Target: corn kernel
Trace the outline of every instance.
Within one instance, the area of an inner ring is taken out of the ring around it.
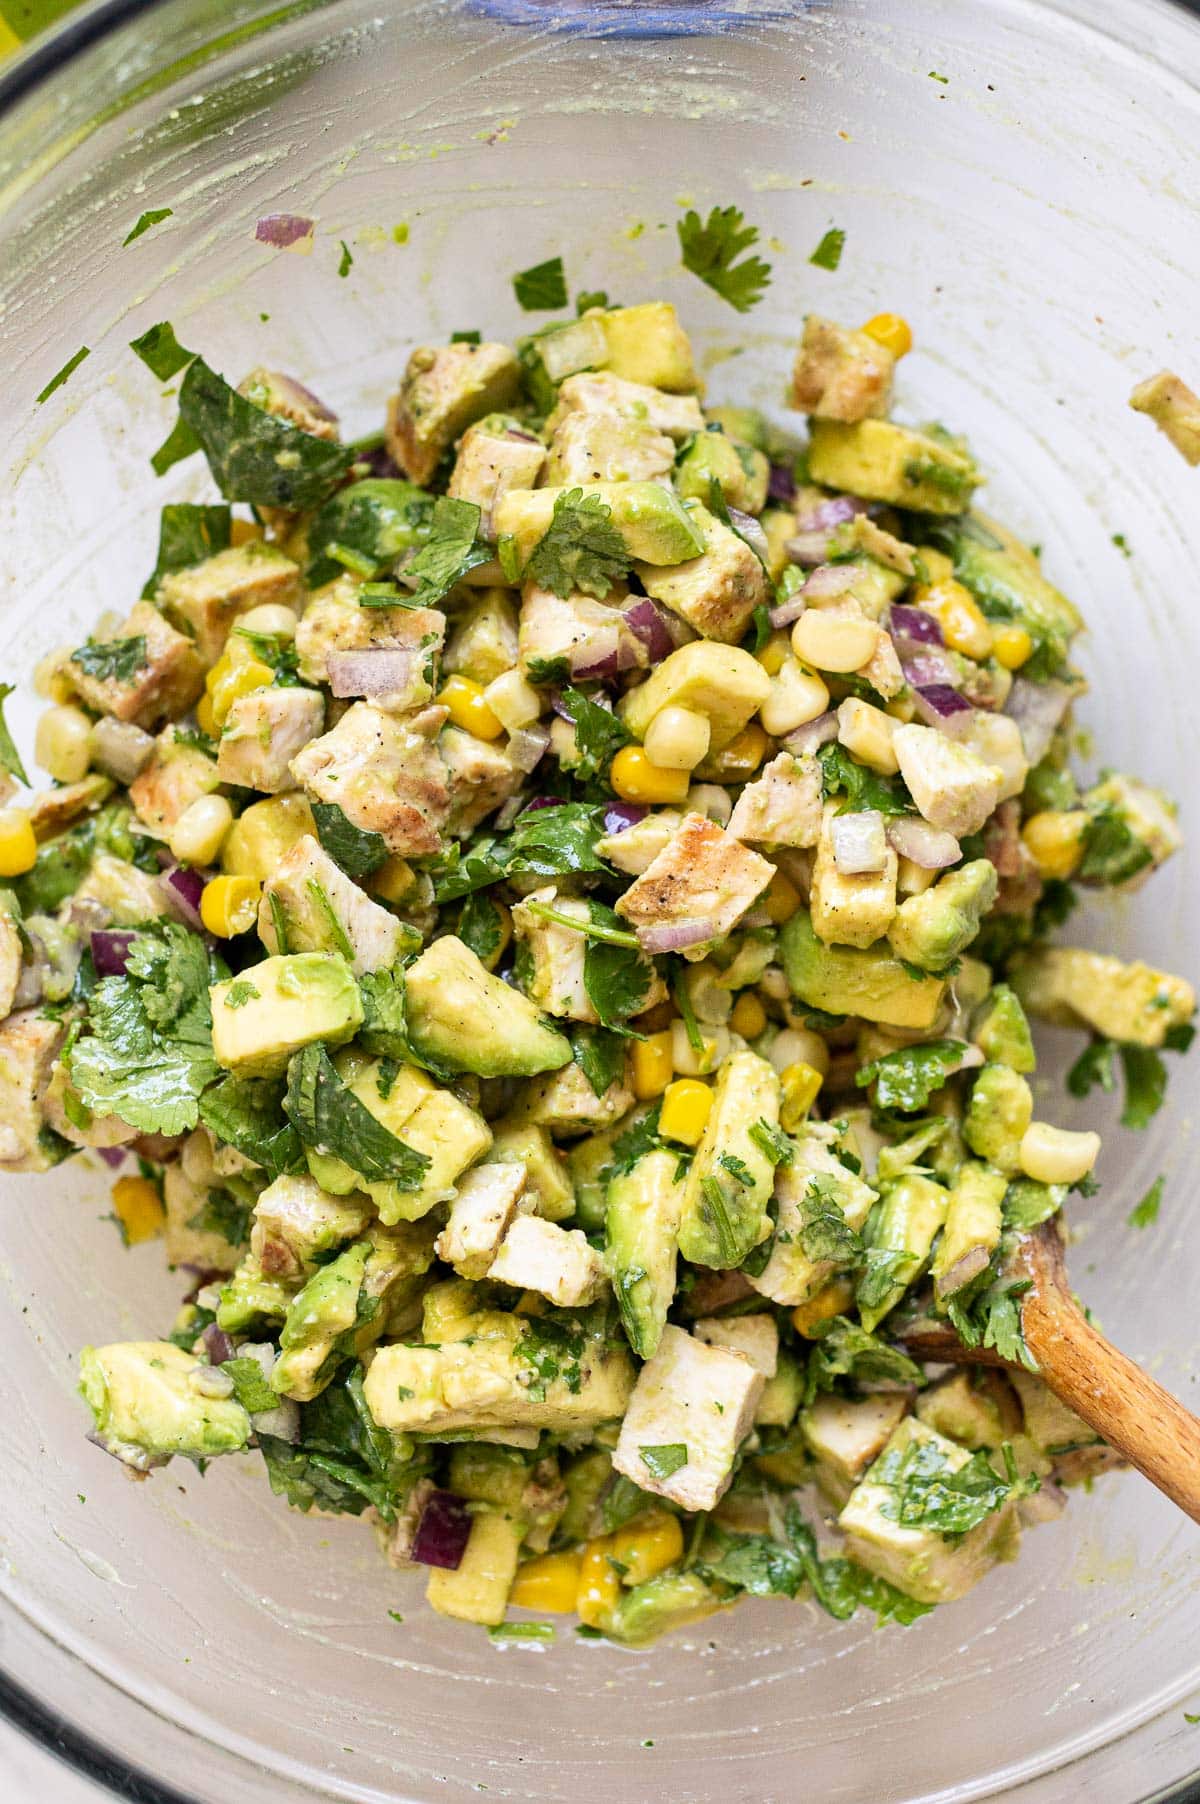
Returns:
[[[263,527],[256,521],[249,521],[235,517],[230,524],[230,545],[234,548],[263,538]]]
[[[127,1176],[117,1180],[112,1189],[113,1206],[127,1245],[132,1246],[160,1235],[165,1225],[165,1210],[157,1188],[153,1182],[141,1176]]]
[[[1033,644],[1031,636],[1023,627],[1007,623],[993,628],[992,655],[1003,668],[1012,671],[1020,668],[1032,656]]]
[[[769,746],[767,734],[758,721],[752,721],[739,734],[707,762],[718,769],[721,783],[735,783],[749,780],[758,769]]]
[[[812,1296],[793,1310],[791,1320],[796,1331],[807,1338],[814,1338],[814,1331],[836,1316],[846,1313],[853,1305],[855,1292],[853,1282],[846,1278],[834,1278]]]
[[[620,1577],[611,1561],[612,1537],[602,1537],[588,1543],[582,1556],[575,1602],[576,1613],[585,1625],[600,1628],[608,1627],[620,1599]]]
[[[685,800],[689,784],[689,774],[686,770],[667,769],[656,766],[641,746],[629,745],[621,748],[613,759],[610,772],[611,787],[620,798],[630,802],[648,804],[661,803],[677,805]]]
[[[1022,829],[1022,840],[1035,861],[1039,874],[1046,879],[1069,879],[1077,869],[1083,857],[1086,831],[1091,818],[1085,810],[1043,810],[1029,817]]]
[[[713,1094],[709,1086],[698,1080],[682,1079],[669,1084],[665,1092],[660,1117],[659,1128],[661,1136],[690,1146],[696,1146],[702,1137],[712,1108]]]
[[[931,614],[940,622],[946,646],[976,660],[990,656],[993,644],[992,629],[969,590],[954,578],[949,578],[917,587],[913,592],[913,602]]]
[[[1076,1183],[1089,1174],[1096,1163],[1101,1144],[1099,1135],[1094,1132],[1075,1132],[1058,1128],[1045,1122],[1032,1121],[1019,1142],[1018,1162],[1025,1175],[1038,1182],[1051,1185]]]
[[[583,1556],[577,1550],[544,1554],[525,1561],[519,1567],[509,1594],[509,1603],[515,1607],[547,1612],[570,1614],[575,1611]]]
[[[788,655],[772,679],[770,693],[759,709],[762,727],[772,736],[781,737],[816,719],[827,710],[830,698],[828,688],[819,676],[795,657]]]
[[[81,781],[88,771],[91,752],[91,720],[80,708],[70,705],[59,705],[46,710],[38,720],[35,736],[35,759],[57,783],[71,784]]]
[[[17,808],[0,809],[0,877],[15,877],[29,871],[36,861],[37,844],[30,817],[25,810]]]
[[[701,1045],[697,1049],[692,1043],[683,1020],[675,1019],[671,1026],[673,1068],[681,1077],[696,1078],[712,1075],[732,1050],[729,1029],[723,1024],[704,1023],[700,1030]]]
[[[694,710],[679,706],[667,706],[654,716],[645,732],[644,748],[651,762],[662,768],[690,772],[707,756],[712,728],[707,716]]]
[[[777,870],[760,901],[773,925],[781,925],[793,916],[801,903],[801,896],[795,886],[782,871]]]
[[[649,1100],[662,1094],[671,1080],[674,1072],[672,1057],[672,1033],[668,1030],[649,1034],[646,1039],[634,1043],[632,1050],[632,1086],[636,1099]]]
[[[184,809],[170,830],[167,843],[172,856],[181,863],[192,865],[209,865],[216,861],[225,837],[233,823],[233,811],[225,797],[213,793],[198,798]]]
[[[206,678],[213,719],[217,730],[221,729],[235,701],[263,687],[271,686],[274,681],[274,670],[256,657],[235,661],[227,653],[223,654]]]
[[[386,902],[401,903],[414,887],[415,875],[410,865],[400,855],[391,855],[366,879],[366,886],[371,894]]]
[[[206,693],[197,702],[195,710],[197,724],[201,731],[212,737],[217,737],[218,729],[210,695]]]
[[[809,608],[796,622],[792,631],[792,644],[796,659],[820,671],[844,674],[858,671],[871,659],[878,643],[880,629],[874,622],[859,616],[836,613],[829,609]]]
[[[846,697],[838,707],[838,740],[857,760],[882,775],[895,775],[899,767],[894,747],[895,722],[891,716],[873,705],[855,697]]]
[[[299,618],[293,609],[282,603],[262,603],[237,618],[234,624],[234,632],[246,645],[245,634],[250,633],[268,635],[277,639],[290,641],[294,639]]]
[[[782,1096],[780,1120],[785,1132],[798,1132],[823,1085],[822,1073],[801,1060],[787,1067],[780,1077]]]
[[[830,1063],[829,1046],[819,1033],[805,1026],[788,1026],[773,1038],[767,1057],[780,1077],[790,1066],[800,1063],[812,1068],[823,1076],[828,1074]]]
[[[542,702],[538,691],[528,683],[519,668],[513,668],[496,677],[483,691],[484,700],[508,733],[512,733],[529,726],[540,717]]]
[[[631,1587],[643,1583],[679,1561],[683,1554],[683,1533],[678,1517],[664,1510],[651,1510],[639,1516],[619,1530],[612,1537],[612,1557],[627,1569],[622,1576],[622,1583]]]
[[[768,676],[773,677],[778,674],[789,652],[790,640],[787,632],[777,628],[757,654],[757,660]]]
[[[872,338],[890,352],[897,359],[903,357],[912,349],[913,339],[911,328],[903,317],[891,312],[881,312],[867,321],[861,329],[864,334]]]
[[[200,912],[203,926],[216,937],[231,938],[255,926],[262,886],[252,878],[223,875],[214,878],[206,884],[201,896]]]
[[[485,698],[483,688],[471,679],[462,675],[452,675],[445,683],[438,697],[438,702],[449,710],[450,717],[457,726],[483,740],[497,739],[504,730],[502,723]]]
[[[766,1013],[760,1000],[753,992],[747,990],[740,994],[731,1012],[729,1024],[733,1030],[747,1040],[755,1040],[764,1030],[767,1023]]]
[[[67,703],[73,701],[76,693],[70,678],[72,646],[61,646],[48,653],[34,666],[33,683],[34,692],[42,699],[60,703]]]

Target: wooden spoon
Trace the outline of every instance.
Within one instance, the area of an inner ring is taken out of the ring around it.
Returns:
[[[1200,1523],[1200,1420],[1102,1336],[1086,1319],[1068,1288],[1062,1232],[1054,1219],[1020,1238],[1015,1264],[1033,1283],[1021,1298],[1023,1337],[1048,1388],[1196,1522]],[[898,1338],[910,1354],[923,1360],[1014,1366],[992,1350],[965,1348],[951,1328],[926,1317]]]

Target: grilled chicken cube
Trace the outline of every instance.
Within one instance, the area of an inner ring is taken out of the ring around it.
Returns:
[[[338,865],[311,835],[305,834],[290,848],[266,882],[258,916],[258,935],[269,954],[328,951],[351,955],[351,967],[356,975],[390,968],[414,936],[385,908],[370,898]],[[280,944],[279,923],[283,927],[286,945]]]
[[[168,724],[158,736],[150,762],[129,786],[129,799],[138,817],[155,833],[166,834],[191,803],[216,789],[220,782],[216,761],[197,746],[187,743],[174,724]]]
[[[778,1366],[779,1346],[779,1330],[774,1317],[766,1313],[697,1319],[692,1326],[692,1333],[705,1344],[723,1348],[741,1354],[766,1380],[774,1377]]]
[[[728,1488],[738,1450],[749,1430],[766,1380],[742,1354],[707,1344],[669,1323],[664,1329],[657,1353],[642,1367],[623,1421],[613,1460],[614,1469],[639,1486],[691,1511],[712,1510]],[[672,1464],[681,1448],[684,1458],[674,1471],[665,1472],[662,1456],[670,1450]]]
[[[488,1271],[489,1280],[542,1294],[558,1307],[582,1307],[598,1298],[605,1282],[604,1262],[579,1229],[568,1229],[535,1215],[521,1214],[512,1222]]]
[[[726,829],[732,838],[772,846],[805,848],[817,845],[822,823],[822,770],[815,757],[808,753],[796,756],[782,751],[742,790]]]
[[[299,686],[267,686],[238,697],[228,711],[218,748],[217,771],[220,782],[272,794],[295,787],[289,766],[296,755],[320,733],[324,721],[325,701],[317,691]]]
[[[204,665],[192,641],[174,629],[149,601],[139,601],[115,636],[114,642],[131,641],[128,662],[138,661],[128,676],[89,674],[83,665],[69,659],[63,670],[84,704],[101,714],[107,714],[149,730],[185,713],[202,691]]]
[[[446,767],[435,742],[445,718],[445,709],[435,707],[398,719],[366,702],[355,703],[330,732],[308,744],[292,761],[292,775],[316,800],[338,806],[353,826],[382,835],[390,851],[404,856],[430,856],[438,851],[451,799]]]
[[[579,1065],[573,1062],[530,1080],[513,1114],[514,1118],[543,1127],[556,1136],[564,1138],[609,1127],[622,1118],[633,1105],[634,1097],[623,1069],[599,1096]]]
[[[257,540],[224,550],[198,564],[163,576],[156,598],[167,617],[189,635],[206,669],[215,663],[238,617],[263,604],[282,604],[299,612],[304,595],[299,566],[278,547]]]
[[[515,401],[520,385],[520,363],[510,346],[488,341],[480,344],[456,343],[441,347],[422,346],[412,351],[400,390],[389,400],[386,439],[388,451],[411,481],[424,486],[432,480],[443,455],[474,421]]]
[[[619,608],[578,592],[564,598],[531,582],[522,591],[518,641],[520,660],[524,673],[536,682],[546,666],[564,660],[571,674],[583,674],[606,665],[622,670],[646,667],[648,653]]]
[[[21,937],[15,922],[7,913],[0,911],[0,1019],[6,1018],[11,1012],[21,974],[23,951]]]
[[[325,1192],[310,1176],[280,1175],[259,1194],[254,1209],[250,1237],[250,1253],[267,1276],[296,1281],[314,1271],[330,1253],[366,1230],[375,1213],[369,1201],[361,1195],[337,1196]]]
[[[533,488],[539,480],[546,460],[545,446],[516,421],[499,414],[479,420],[463,434],[448,487],[449,496],[470,502],[480,507],[480,536],[494,538],[492,521],[495,505],[510,488]]]
[[[438,658],[446,630],[446,617],[440,610],[419,608],[364,608],[358,604],[360,585],[353,577],[342,577],[314,592],[297,627],[298,674],[307,684],[330,683],[337,697],[351,694],[346,682],[354,675],[338,665],[338,655],[378,648],[388,650],[402,649],[411,652],[411,668],[401,692],[387,695],[386,705],[391,712],[424,706],[432,699]]]
[[[547,430],[553,435],[566,417],[573,413],[612,415],[643,424],[679,443],[691,434],[704,431],[704,419],[698,400],[692,395],[676,395],[605,372],[570,375],[561,383],[558,393],[558,405],[547,421]]]
[[[754,550],[739,535],[697,502],[692,505],[692,522],[704,537],[705,549],[701,555],[667,568],[640,562],[633,567],[647,593],[681,617],[704,638],[734,645],[743,638],[756,607],[768,604],[768,585],[764,568]]]
[[[586,929],[591,917],[587,901],[566,896],[560,899],[553,884],[534,891],[512,909],[512,927],[515,938],[527,948],[532,970],[523,987],[540,1010],[558,1017],[596,1025],[600,1018],[585,986],[585,967],[588,942]],[[539,907],[548,907],[580,924],[578,931],[546,919],[537,912]]]
[[[792,375],[792,398],[794,406],[811,416],[850,423],[886,414],[890,400],[895,361],[893,354],[865,332],[848,329],[818,314],[808,314]]]
[[[435,1243],[438,1257],[468,1279],[484,1278],[514,1217],[526,1183],[526,1172],[520,1164],[491,1161],[471,1169],[458,1183],[446,1224]]]
[[[546,484],[558,486],[605,481],[642,481],[669,478],[675,462],[675,444],[671,438],[646,421],[603,412],[568,412],[559,422],[552,437],[545,475]]]
[[[775,872],[771,864],[702,815],[689,812],[667,846],[616,903],[616,912],[638,929],[701,922],[711,929],[702,940],[683,949],[685,959],[700,960],[714,943],[726,937],[770,883]]]
[[[57,1154],[43,1143],[44,1120],[41,1104],[53,1073],[54,1062],[66,1034],[66,1023],[43,1016],[39,1010],[30,1008],[11,1013],[0,1026],[0,1170],[15,1172],[43,1172],[56,1164]]]
[[[449,805],[445,831],[457,837],[466,837],[491,813],[519,789],[526,775],[514,765],[502,743],[484,740],[456,726],[447,726],[439,738],[439,748],[448,781]]]
[[[895,729],[893,744],[901,773],[922,816],[933,825],[960,838],[979,831],[999,801],[1004,784],[1003,772],[935,729],[907,723]]]

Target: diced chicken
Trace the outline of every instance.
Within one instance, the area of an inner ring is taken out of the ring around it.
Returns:
[[[41,1106],[43,1117],[51,1128],[74,1146],[97,1149],[130,1145],[138,1136],[138,1130],[114,1115],[96,1115],[73,1108],[72,1112],[86,1125],[77,1125],[67,1112],[67,1096],[71,1093],[67,1072],[60,1060],[55,1063],[49,1083],[42,1095]]]
[[[978,831],[997,805],[1004,782],[1002,771],[933,728],[907,723],[895,729],[893,744],[901,773],[922,816],[933,825],[960,838]]]
[[[170,914],[170,908],[158,877],[110,854],[97,854],[74,897],[75,903],[92,902],[100,904],[107,912],[109,921],[116,926],[133,926]]]
[[[511,591],[501,587],[488,587],[466,606],[458,617],[446,645],[442,661],[445,672],[467,675],[484,686],[514,668],[518,661],[518,639],[517,616]]]
[[[338,806],[354,826],[381,834],[390,851],[405,856],[427,856],[437,853],[450,799],[446,768],[435,742],[447,713],[437,706],[400,720],[365,702],[355,703],[331,731],[306,746],[292,762],[292,775],[315,799]]]
[[[778,1366],[779,1344],[779,1331],[774,1317],[766,1313],[760,1314],[703,1318],[695,1320],[692,1330],[694,1335],[705,1344],[723,1348],[741,1354],[766,1380],[774,1377]]]
[[[849,875],[837,866],[834,849],[834,824],[839,817],[837,803],[825,804],[811,881],[810,910],[814,932],[827,943],[865,948],[884,935],[897,909],[898,858],[891,846],[884,844],[882,871]]]
[[[604,1129],[619,1121],[633,1105],[633,1093],[623,1071],[599,1097],[579,1065],[573,1062],[558,1070],[530,1080],[526,1085],[517,1111],[522,1120],[545,1127],[551,1133],[564,1137]]]
[[[727,936],[770,883],[775,872],[771,864],[702,815],[689,812],[667,846],[616,903],[616,912],[638,928],[701,921],[712,928],[703,941],[684,949],[685,959],[699,960],[713,944]]]
[[[496,342],[476,344],[457,343],[438,347],[422,346],[412,351],[400,390],[389,400],[386,441],[390,454],[414,483],[429,484],[444,454],[474,421],[513,402],[520,387],[520,365],[512,348]]]
[[[379,1545],[387,1564],[394,1570],[409,1571],[416,1565],[412,1557],[418,1527],[426,1506],[437,1488],[432,1479],[421,1478],[412,1486],[403,1505],[389,1524],[377,1517],[374,1524]]]
[[[1000,802],[1019,796],[1024,787],[1029,768],[1018,723],[1009,716],[977,709],[970,730],[962,742],[982,760],[1001,771]]]
[[[329,856],[311,835],[303,835],[288,851],[265,884],[258,916],[258,934],[269,954],[344,950],[347,942],[352,954],[352,968],[356,975],[392,967],[409,937],[401,923],[385,908],[372,900]],[[276,912],[282,912],[287,945],[280,945],[276,924]]]
[[[457,837],[466,837],[489,815],[520,788],[526,776],[511,760],[503,743],[483,740],[458,727],[449,726],[440,734],[439,749],[445,767],[449,789],[449,809],[445,831]]]
[[[413,655],[411,674],[403,690],[379,701],[391,711],[422,707],[432,699],[437,659],[446,631],[446,617],[439,609],[363,608],[358,603],[359,585],[352,577],[342,577],[314,592],[297,627],[298,673],[306,683],[330,683],[329,659],[336,654],[373,648],[409,650]]]
[[[704,430],[704,418],[698,401],[693,395],[674,395],[606,372],[571,375],[563,381],[558,392],[558,405],[547,422],[547,429],[554,435],[564,419],[572,413],[617,415],[625,419],[645,424],[679,443],[690,434]]]
[[[565,598],[529,582],[522,591],[518,642],[521,665],[525,674],[539,675],[538,668],[564,658],[571,672],[584,672],[613,661],[622,670],[646,667],[647,650],[627,623],[620,609],[578,592]]]
[[[889,403],[895,362],[893,354],[865,332],[850,330],[820,315],[808,314],[792,375],[792,401],[799,410],[819,418],[851,423],[886,414]]]
[[[777,1171],[775,1186],[778,1214],[775,1236],[766,1266],[749,1280],[753,1288],[776,1303],[795,1308],[818,1291],[836,1269],[829,1260],[811,1260],[803,1248],[803,1232],[809,1220],[809,1189],[814,1179],[819,1180],[821,1190],[841,1211],[850,1229],[861,1230],[877,1198],[875,1190],[839,1161],[832,1150],[837,1137],[834,1129],[818,1123],[809,1125],[797,1142],[792,1161]]]
[[[332,442],[338,439],[338,418],[308,388],[295,379],[283,373],[256,365],[238,385],[238,392],[259,407],[315,437]]]
[[[536,437],[502,415],[477,421],[462,437],[448,487],[449,496],[476,504],[481,509],[480,532],[484,538],[493,538],[492,515],[497,503],[510,488],[532,488],[537,484],[545,462],[545,448]]]
[[[157,599],[165,614],[191,638],[206,669],[216,661],[234,624],[241,615],[263,604],[282,604],[299,612],[304,594],[298,565],[275,546],[257,539],[229,548],[195,566],[166,574],[158,588]]]
[[[234,701],[226,718],[218,748],[217,771],[220,782],[273,794],[295,787],[289,766],[296,755],[320,733],[324,721],[325,701],[318,691],[298,686],[271,686],[253,690]]]
[[[597,1299],[605,1282],[604,1263],[581,1230],[567,1228],[527,1213],[514,1219],[487,1274],[490,1280],[541,1294],[558,1307],[581,1307]]]
[[[40,842],[55,837],[82,816],[96,809],[112,794],[115,786],[110,778],[98,772],[89,772],[81,781],[37,794],[28,806],[29,819],[36,839]]]
[[[363,1232],[372,1220],[373,1210],[366,1198],[357,1195],[337,1196],[326,1193],[310,1176],[280,1175],[259,1194],[254,1208],[249,1251],[266,1276],[290,1280],[312,1273],[323,1256]]]
[[[1130,397],[1130,407],[1150,417],[1190,465],[1200,465],[1200,397],[1174,372],[1162,371],[1138,385]]]
[[[656,1354],[642,1367],[623,1421],[613,1460],[614,1469],[640,1486],[690,1511],[712,1510],[728,1488],[738,1448],[750,1429],[766,1380],[742,1354],[705,1344],[674,1325],[667,1324]],[[684,1461],[668,1476],[657,1476],[655,1469],[663,1448],[683,1448]]]
[[[668,809],[655,809],[634,825],[598,841],[596,848],[598,855],[617,869],[631,876],[641,876],[666,846],[682,823],[683,816],[676,811]]]
[[[699,556],[668,568],[639,562],[633,567],[647,593],[679,615],[704,638],[734,645],[745,635],[756,607],[769,604],[767,578],[761,561],[744,539],[697,503],[692,512],[693,523],[704,537],[705,551]]]
[[[868,683],[885,699],[891,699],[899,695],[906,685],[906,679],[892,639],[886,631],[881,630],[877,636],[871,657],[856,673]]]
[[[86,706],[151,731],[165,720],[182,716],[197,698],[203,686],[203,664],[191,640],[175,630],[149,601],[138,601],[114,639],[143,641],[142,660],[129,678],[90,676],[80,664],[70,660],[63,669]]]
[[[13,918],[8,914],[0,910],[0,1019],[7,1017],[11,1012],[21,974],[23,954],[21,937]]]
[[[575,1194],[566,1155],[554,1145],[546,1128],[512,1115],[495,1122],[492,1156],[493,1161],[518,1165],[524,1173],[525,1183],[518,1205],[522,1213],[535,1213],[551,1220],[567,1219],[575,1213]]]
[[[845,1503],[850,1492],[878,1456],[909,1409],[909,1400],[904,1394],[882,1393],[851,1399],[832,1393],[819,1396],[800,1416],[802,1436],[819,1463],[819,1481],[825,1491],[832,1491],[839,1506]]]
[[[450,1207],[448,1219],[435,1244],[438,1257],[468,1279],[484,1278],[511,1223],[527,1181],[524,1167],[514,1163],[488,1162],[469,1171],[460,1181]]]
[[[136,814],[155,833],[166,834],[192,802],[216,789],[220,782],[215,761],[198,748],[180,740],[176,726],[169,723],[158,736],[151,761],[129,786],[129,797]]]
[[[772,846],[803,848],[817,845],[822,819],[822,773],[816,757],[807,753],[798,756],[782,751],[761,770],[759,777],[742,790],[726,829],[731,838]]]
[[[879,526],[868,514],[860,513],[835,529],[834,543],[839,558],[852,551],[860,551],[892,571],[911,579],[917,574],[916,548]]]
[[[37,1009],[24,1009],[10,1015],[0,1026],[0,1170],[15,1172],[47,1171],[56,1161],[56,1155],[42,1145],[43,1117],[40,1103],[49,1084],[55,1060],[66,1033],[66,1023],[45,1017]]]
[[[513,933],[528,949],[532,967],[527,992],[540,1009],[557,1017],[595,1024],[600,1018],[585,988],[585,965],[588,942],[585,930],[591,918],[588,902],[567,896],[560,899],[553,884],[534,891],[512,910]],[[579,932],[546,919],[536,912],[539,906],[550,907],[580,924]]]
[[[669,477],[675,461],[674,440],[647,422],[612,414],[591,412],[569,412],[561,419],[554,432],[545,473],[546,484],[554,486],[570,486],[578,483],[655,480]]]
[[[163,1194],[165,1214],[164,1245],[168,1263],[173,1267],[186,1264],[204,1271],[231,1273],[239,1263],[240,1249],[214,1228],[202,1226],[211,1188],[218,1189],[219,1184],[202,1185],[191,1180],[181,1159],[172,1161],[164,1167]]]

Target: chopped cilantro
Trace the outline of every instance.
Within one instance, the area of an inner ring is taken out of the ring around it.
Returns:
[[[819,1174],[810,1178],[799,1203],[802,1220],[797,1232],[797,1239],[806,1257],[815,1263],[826,1263],[843,1270],[855,1268],[865,1260],[861,1236],[848,1224],[838,1196],[838,1182],[835,1177]]]
[[[478,539],[480,508],[474,503],[440,495],[434,504],[429,524],[429,536],[407,565],[405,576],[418,579],[411,605],[434,608],[465,574],[492,558],[491,548]]]
[[[660,1482],[664,1482],[688,1463],[688,1446],[682,1442],[654,1445],[641,1445],[638,1450],[640,1458],[651,1476]]]
[[[74,371],[90,354],[90,347],[84,345],[71,357],[47,383],[35,399],[35,405],[42,405],[49,397],[67,382]]]
[[[300,1139],[282,1112],[284,1085],[281,1079],[245,1079],[226,1073],[200,1097],[199,1118],[215,1137],[264,1168],[272,1177],[303,1168],[304,1160]]]
[[[170,206],[144,211],[122,242],[122,248],[126,247],[163,220],[173,216],[173,210]]]
[[[258,1413],[276,1409],[279,1405],[280,1400],[263,1375],[262,1369],[254,1358],[244,1355],[224,1361],[220,1369],[226,1372],[234,1383],[234,1398],[249,1413]]]
[[[943,1087],[949,1077],[960,1064],[966,1047],[964,1041],[938,1040],[917,1045],[899,1048],[861,1067],[856,1073],[855,1082],[861,1089],[874,1081],[876,1088],[876,1104],[881,1109],[895,1109],[910,1113],[922,1109],[935,1091]]]
[[[825,798],[844,795],[841,812],[876,811],[885,815],[896,816],[912,813],[912,803],[900,780],[882,778],[855,761],[842,745],[834,741],[820,748],[816,756],[822,768],[822,781]]]
[[[810,264],[828,271],[836,271],[839,267],[845,243],[846,234],[844,229],[835,227],[827,230],[808,260]]]
[[[15,692],[15,685],[0,682],[0,767],[22,783],[28,785],[29,780],[10,730],[4,718],[4,703],[11,694]]]
[[[1121,1044],[1120,1054],[1125,1086],[1125,1100],[1120,1120],[1122,1127],[1144,1129],[1161,1107],[1165,1098],[1167,1075],[1165,1062],[1154,1048],[1131,1044]]]
[[[227,990],[224,999],[224,1006],[231,1009],[238,1009],[251,1000],[260,998],[260,991],[247,979],[237,979]]]
[[[450,343],[463,343],[471,345],[480,345],[482,336],[478,330],[465,330],[453,332],[450,339]]]
[[[625,1041],[623,1036],[609,1029],[586,1026],[576,1027],[572,1037],[572,1055],[596,1096],[601,1098],[623,1076],[625,1059]]]
[[[197,355],[190,363],[179,393],[180,418],[203,450],[216,485],[225,499],[296,510],[317,508],[346,475],[356,456],[351,448],[308,432],[243,396]]]
[[[805,1404],[810,1404],[819,1392],[834,1390],[838,1379],[845,1377],[861,1384],[893,1383],[923,1385],[925,1380],[920,1368],[908,1355],[845,1316],[837,1316],[825,1327],[809,1353],[806,1380]]]
[[[512,280],[514,294],[519,305],[525,311],[545,311],[561,309],[567,305],[568,295],[562,258],[557,256],[516,274]]]
[[[1127,1220],[1129,1226],[1140,1229],[1153,1225],[1158,1219],[1165,1183],[1165,1175],[1160,1174],[1143,1197],[1130,1213]]]
[[[315,1042],[291,1057],[284,1109],[304,1144],[341,1159],[364,1180],[390,1182],[402,1191],[418,1190],[431,1160],[391,1133],[359,1100],[342,1081],[323,1045]]]
[[[175,571],[196,565],[228,547],[231,536],[231,513],[228,504],[208,505],[177,503],[164,506],[160,518],[158,553],[155,568],[142,590],[143,598],[152,596],[165,576]]]
[[[573,488],[556,495],[549,527],[531,552],[524,575],[563,598],[578,590],[603,600],[615,584],[627,574],[633,561],[618,530],[611,524],[611,509],[597,494],[585,495],[582,488]]]
[[[155,474],[161,477],[176,463],[193,455],[202,449],[200,440],[186,421],[180,419],[176,423],[168,437],[151,457],[150,462]]]
[[[732,205],[724,208],[713,207],[704,222],[695,210],[689,210],[677,224],[682,264],[739,312],[747,312],[761,299],[771,280],[771,267],[757,255],[742,257],[759,239],[758,228],[745,224],[742,210]]]
[[[171,323],[163,321],[155,324],[130,343],[130,347],[152,373],[161,381],[168,381],[191,361],[194,354],[180,345]]]
[[[573,687],[568,687],[560,694],[561,705],[574,723],[578,762],[573,767],[573,774],[581,781],[606,776],[607,768],[616,752],[631,741],[632,735],[620,717]]]
[[[750,1138],[773,1166],[789,1165],[794,1157],[794,1146],[782,1129],[760,1117],[748,1130]]]
[[[342,240],[340,244],[341,255],[339,261],[337,273],[340,278],[347,278],[352,268],[354,260],[346,241]]]
[[[1020,1479],[1009,1442],[1002,1449],[1006,1470],[1004,1478],[995,1473],[984,1451],[977,1451],[955,1471],[942,1447],[935,1439],[912,1439],[905,1447],[887,1449],[869,1470],[870,1482],[886,1487],[891,1494],[880,1503],[881,1514],[904,1527],[928,1528],[947,1538],[967,1533],[1010,1501],[1034,1493],[1041,1483],[1036,1476]]]
[[[359,879],[368,875],[380,866],[389,855],[386,842],[380,834],[354,826],[336,804],[318,802],[311,804],[319,840],[323,848],[349,876]]]

